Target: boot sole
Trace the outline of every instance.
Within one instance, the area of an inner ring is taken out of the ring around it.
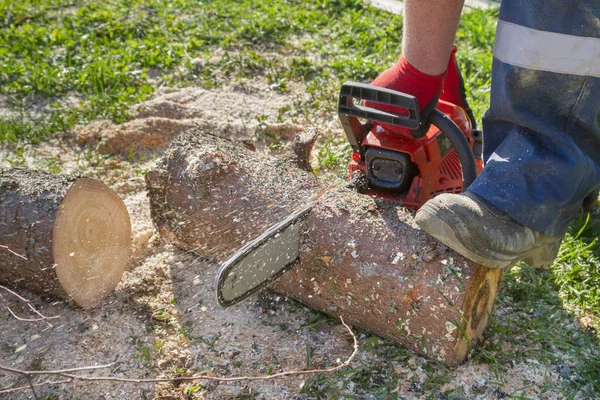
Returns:
[[[424,205],[418,212],[427,214],[429,218],[427,223],[416,221],[417,225],[430,235],[463,256],[476,263],[489,268],[500,268],[502,269],[515,264],[521,260],[536,268],[548,268],[552,266],[557,255],[560,246],[560,242],[538,246],[525,253],[518,255],[511,255],[506,258],[499,257],[496,259],[487,258],[472,252],[464,246],[455,234],[453,229],[446,223],[442,220],[436,217],[435,214],[427,210]]]

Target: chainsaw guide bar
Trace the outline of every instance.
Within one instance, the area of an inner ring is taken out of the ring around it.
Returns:
[[[231,258],[222,264],[218,272],[217,283],[217,299],[220,305],[226,307],[233,305],[257,292],[265,287],[295,265],[299,257],[301,240],[305,227],[306,218],[313,206],[309,205],[291,214],[283,220],[272,226],[260,236],[248,243],[234,254]]]

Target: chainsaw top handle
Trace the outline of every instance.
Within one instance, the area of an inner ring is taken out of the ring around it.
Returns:
[[[338,111],[339,117],[350,144],[355,152],[360,152],[360,144],[372,127],[372,122],[378,122],[410,129],[412,137],[419,138],[425,135],[431,123],[447,136],[455,149],[461,163],[463,176],[463,191],[477,178],[477,168],[474,154],[466,137],[457,125],[441,111],[435,109],[422,119],[416,97],[389,89],[378,87],[373,85],[353,82],[347,82],[342,85],[339,98]],[[353,103],[352,99],[365,100],[370,102],[399,107],[408,111],[408,115],[404,116]],[[358,118],[368,120],[365,124],[361,123]]]

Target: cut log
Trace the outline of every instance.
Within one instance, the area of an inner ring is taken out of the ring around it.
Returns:
[[[278,159],[261,155],[233,142],[209,134],[199,129],[192,129],[176,139],[165,153],[155,169],[146,174],[147,189],[150,200],[152,218],[159,232],[164,239],[184,249],[192,250],[203,257],[221,260],[308,200],[318,188],[314,175],[291,164],[288,158]]]
[[[117,194],[100,181],[93,179],[51,174],[21,169],[0,170],[0,245],[4,246],[0,251],[0,281],[5,284],[64,299],[72,299],[76,305],[84,308],[89,307],[115,288],[121,278],[129,256],[131,237],[131,230],[129,216],[124,204]]]
[[[329,191],[320,198],[309,215],[301,249],[299,264],[272,285],[276,291],[295,298],[313,308],[334,316],[341,315],[353,324],[450,366],[456,366],[465,360],[470,350],[480,339],[487,324],[498,290],[502,270],[478,266],[454,252],[413,225],[412,214],[396,203],[375,199],[341,187]]]
[[[315,184],[314,177],[290,162],[283,164],[272,158],[259,156],[239,145],[193,130],[183,135],[169,148],[157,169],[146,175],[153,218],[163,236],[185,250],[192,251],[202,257],[223,261],[246,242],[258,236],[269,226],[311,199],[311,193],[320,196],[308,218],[306,231],[303,235],[299,264],[272,285],[275,290],[333,316],[343,316],[351,323],[452,367],[464,361],[469,351],[481,337],[495,300],[501,275],[500,271],[477,266],[438,242],[414,225],[412,214],[398,204],[364,195],[343,188],[325,189]]]

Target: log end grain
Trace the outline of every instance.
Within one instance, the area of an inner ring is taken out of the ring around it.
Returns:
[[[457,341],[454,350],[454,358],[449,364],[453,366],[459,365],[466,360],[471,350],[481,341],[484,331],[488,324],[489,315],[491,314],[498,292],[502,275],[502,269],[490,269],[479,265],[474,272],[472,277],[466,290],[466,297],[463,304],[463,317],[461,327],[457,333]]]
[[[121,279],[129,257],[131,238],[131,229],[129,216],[124,204],[117,194],[100,181],[81,177],[73,183],[60,204],[53,230],[53,250],[55,269],[58,280],[68,296],[79,306],[85,308],[90,306],[115,288]]]

